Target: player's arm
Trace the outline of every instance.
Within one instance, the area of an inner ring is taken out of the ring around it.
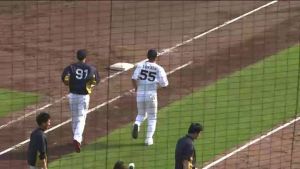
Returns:
[[[168,86],[169,84],[167,77],[167,75],[164,69],[162,67],[159,71],[158,82],[160,87],[164,88]]]
[[[96,84],[99,84],[100,80],[101,79],[99,74],[97,70],[96,70],[95,74]]]
[[[38,167],[40,167],[44,169],[47,169],[47,156],[46,151],[47,149],[46,144],[42,135],[39,135],[37,139],[39,140],[37,142],[38,146],[38,150],[39,154],[38,159],[39,157],[39,162]]]
[[[138,65],[135,70],[132,76],[132,79],[131,79],[133,87],[134,87],[135,91],[137,91],[137,82],[139,78],[139,76],[141,69],[139,65]]]
[[[90,76],[87,80],[88,86],[89,84],[92,88],[93,87],[98,84],[99,84],[100,80],[100,77],[98,71],[94,68],[91,69],[92,73],[91,72]]]
[[[93,75],[94,79],[93,79],[95,83],[95,85],[99,84],[100,80],[100,77],[98,72],[95,68],[94,71],[94,77]]]
[[[61,78],[63,83],[68,86],[69,85],[70,77],[70,67],[69,66],[65,68],[62,74]]]
[[[133,85],[135,91],[137,91],[137,80],[133,79],[130,81],[132,81],[132,85]]]

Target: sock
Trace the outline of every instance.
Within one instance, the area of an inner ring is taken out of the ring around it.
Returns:
[[[153,138],[154,132],[155,134],[157,120],[156,119],[154,120],[148,120],[147,136],[147,138]]]

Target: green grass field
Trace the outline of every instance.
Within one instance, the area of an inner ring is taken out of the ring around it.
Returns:
[[[154,145],[150,147],[143,146],[144,139],[145,127],[142,128],[140,136],[138,140],[132,140],[130,136],[131,128],[131,124],[124,124],[123,128],[118,129],[111,133],[106,137],[100,138],[93,144],[86,146],[80,154],[73,153],[65,156],[51,163],[50,168],[76,169],[89,168],[112,168],[114,162],[120,159],[128,162],[134,162],[138,169],[162,169],[173,168],[174,162],[174,150],[177,139],[186,133],[190,122],[200,122],[204,124],[205,130],[201,138],[195,142],[197,150],[197,157],[198,165],[201,166],[205,162],[211,160],[217,155],[231,149],[237,145],[242,144],[258,135],[267,131],[281,123],[294,117],[296,112],[299,65],[299,45],[297,45],[259,62],[218,81],[214,84],[202,89],[180,100],[173,103],[159,111],[159,120]]]
[[[5,89],[0,89],[0,117],[3,117],[7,115],[12,112],[16,111],[21,110],[27,106],[32,104],[38,102],[39,98],[39,97],[37,94],[26,92],[13,91]]]

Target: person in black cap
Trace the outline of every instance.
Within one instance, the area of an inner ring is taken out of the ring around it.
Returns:
[[[73,143],[76,152],[80,152],[82,137],[85,125],[86,118],[89,105],[90,95],[92,91],[92,88],[100,82],[100,78],[98,72],[95,67],[90,65],[86,64],[87,51],[83,49],[77,51],[77,62],[70,65],[65,68],[62,74],[62,79],[63,83],[69,87],[69,95],[68,95],[71,114],[72,116]]]
[[[47,139],[44,132],[49,128],[51,123],[50,116],[49,114],[45,112],[41,112],[36,118],[36,123],[37,121],[38,127],[31,133],[30,137],[30,141],[28,147],[27,162],[29,166],[30,169],[47,169],[48,165],[48,159],[47,161],[48,153]]]
[[[189,128],[188,130],[188,134],[185,136],[179,139],[176,146],[175,155],[175,169],[196,169],[195,165],[196,163],[196,153],[195,148],[193,143],[195,139],[197,139],[202,131],[203,131],[203,127],[201,124],[197,123],[192,123]]]

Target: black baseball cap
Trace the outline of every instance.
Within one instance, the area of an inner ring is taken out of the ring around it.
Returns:
[[[148,59],[155,59],[157,56],[158,55],[156,50],[154,49],[149,49],[147,55]]]
[[[203,126],[199,123],[191,123],[190,128],[189,126],[188,133],[190,134],[197,133],[201,133],[199,132],[203,131]]]
[[[83,60],[85,59],[87,55],[87,51],[85,49],[82,49],[78,50],[76,55],[78,60],[82,61]]]

